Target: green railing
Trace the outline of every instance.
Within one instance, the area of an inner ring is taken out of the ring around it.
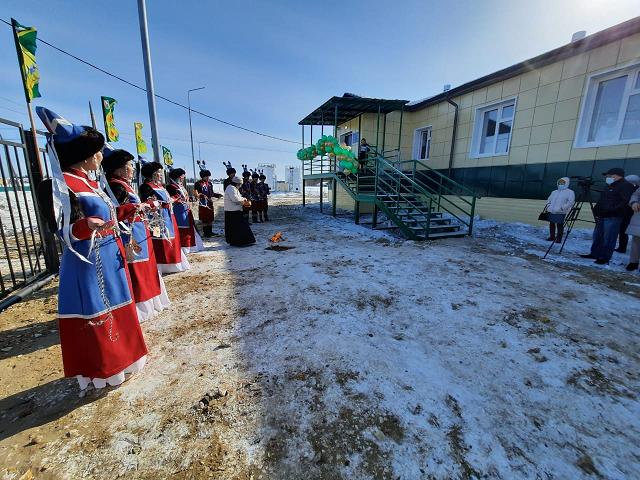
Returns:
[[[415,183],[428,191],[431,195],[436,197],[435,206],[435,211],[439,212],[443,211],[455,217],[458,221],[467,226],[470,236],[472,233],[474,216],[477,197],[472,190],[430,167],[423,162],[418,160],[407,160],[403,161],[393,162],[393,165],[404,172],[411,172],[412,179]]]
[[[373,203],[410,238],[428,238],[436,227],[447,234],[448,219],[456,219],[460,227],[466,227],[466,234],[472,235],[476,198],[473,191],[428,166],[424,162],[413,160],[397,160],[398,156],[397,149],[386,158],[380,155],[374,145],[370,146],[371,150],[366,159],[360,161],[361,167],[357,174],[345,175],[336,169],[336,161],[328,156],[302,161],[304,178],[335,178],[355,201]]]

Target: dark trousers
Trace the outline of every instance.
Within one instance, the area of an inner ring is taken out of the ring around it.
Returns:
[[[550,222],[549,226],[550,228],[550,240],[554,240],[558,243],[562,242],[563,234],[564,224],[560,223],[555,224],[557,223]]]
[[[628,227],[634,212],[629,207],[629,210],[623,219],[620,226],[618,244],[618,250],[625,252],[627,248],[629,239],[628,235],[625,232]]]
[[[607,261],[608,262],[611,258],[615,249],[616,241],[620,231],[620,226],[623,220],[623,217],[611,217],[607,218],[598,218],[593,233],[593,240],[591,248],[591,255],[598,259]]]

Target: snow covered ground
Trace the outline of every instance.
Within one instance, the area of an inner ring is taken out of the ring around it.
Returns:
[[[640,478],[640,358],[638,354],[640,275],[624,271],[625,258],[617,255],[610,267],[598,267],[575,256],[589,249],[589,231],[575,231],[563,254],[541,259],[547,247],[544,229],[479,220],[474,237],[419,243],[353,224],[351,218],[321,215],[316,204],[303,208],[291,198],[273,196],[272,223],[253,225],[258,245],[242,249],[228,248],[220,238],[208,243],[206,252],[189,256],[194,269],[166,279],[173,306],[143,326],[151,354],[145,370],[118,389],[78,400],[75,385],[53,375],[25,383],[19,372],[38,367],[32,354],[0,357],[0,372],[15,372],[3,393],[0,438],[0,465],[5,465],[4,478],[19,478],[28,467],[56,478],[122,478],[337,479],[441,479],[462,478],[521,479]],[[287,250],[270,250],[267,238],[281,230]],[[59,361],[53,348],[50,361]]]

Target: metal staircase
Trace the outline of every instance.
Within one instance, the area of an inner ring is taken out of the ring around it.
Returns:
[[[304,178],[334,178],[348,193],[357,202],[374,204],[374,214],[373,227],[377,226],[377,214],[380,210],[407,238],[415,240],[429,240],[439,238],[460,237],[472,234],[476,197],[471,190],[463,186],[420,161],[413,160],[401,161],[385,158],[372,149],[372,153],[362,163],[358,174],[347,175],[336,171],[334,159],[325,158],[303,161]]]

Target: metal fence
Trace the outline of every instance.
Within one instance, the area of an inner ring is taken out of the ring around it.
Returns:
[[[43,177],[49,177],[48,161],[44,147],[44,139],[39,139],[40,147],[40,159],[35,155],[30,131],[25,131],[21,124],[0,117],[0,299],[19,289],[37,280],[42,276],[57,271],[59,247],[54,235],[50,233],[41,218],[37,201],[36,190]]]

